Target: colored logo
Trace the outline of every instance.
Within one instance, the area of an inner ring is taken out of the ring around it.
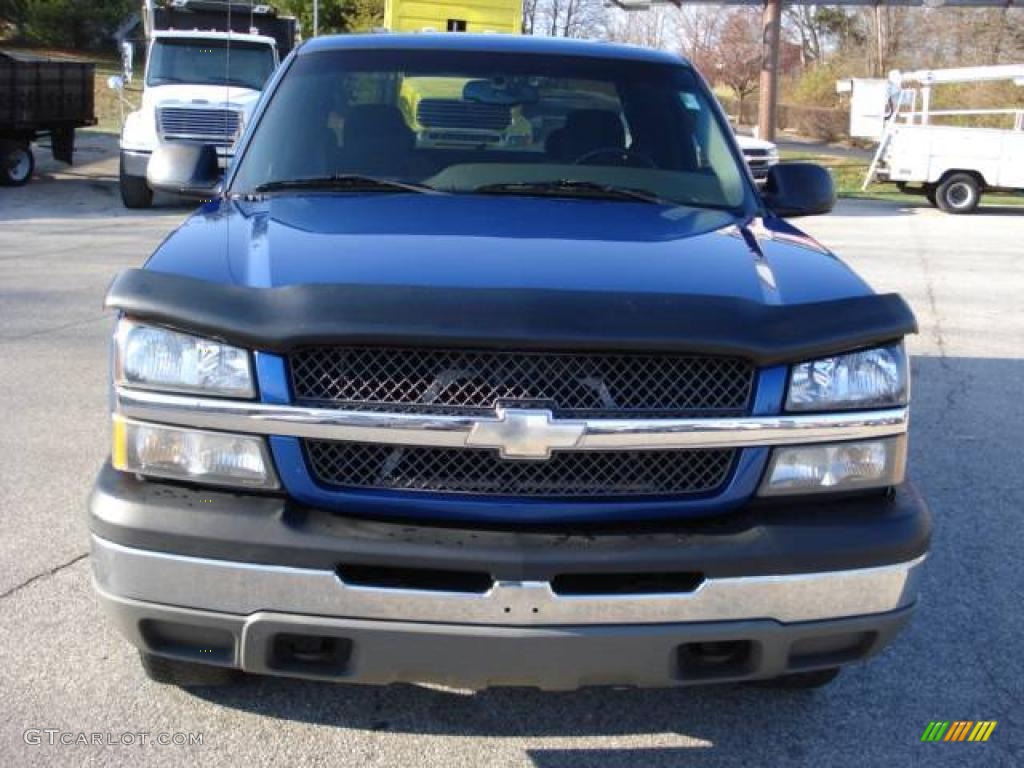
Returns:
[[[922,742],[935,742],[939,741],[956,742],[966,741],[979,742],[988,741],[998,721],[931,721],[920,738]]]

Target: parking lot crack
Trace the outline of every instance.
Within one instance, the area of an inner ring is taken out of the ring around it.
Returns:
[[[945,391],[945,400],[947,413],[957,409],[961,400],[967,397],[973,383],[973,376],[959,372],[949,359],[949,353],[945,336],[945,331],[936,291],[934,277],[927,252],[918,237],[915,254],[922,270],[924,289],[932,320],[931,327],[938,353],[938,362],[943,371],[955,382]]]
[[[70,329],[83,325],[95,323],[108,318],[107,314],[77,320],[46,328],[42,328],[20,334],[10,335],[0,335],[0,342],[20,341],[61,332]]]
[[[88,552],[84,552],[65,562],[32,576],[4,592],[0,594],[0,600],[9,597],[36,582],[50,577],[70,567],[90,556]]]

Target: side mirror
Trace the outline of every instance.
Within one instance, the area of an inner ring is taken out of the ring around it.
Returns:
[[[134,47],[133,43],[129,41],[124,41],[121,43],[122,75],[123,81],[128,82],[132,81]]]
[[[158,147],[151,156],[147,170],[147,182],[151,189],[189,197],[207,199],[220,195],[221,172],[215,147],[211,145],[180,143],[167,143]]]
[[[782,163],[772,166],[769,170],[763,190],[762,196],[767,207],[777,215],[783,217],[793,217],[824,214],[832,210],[836,200],[835,188],[831,175],[824,167],[811,163]]]

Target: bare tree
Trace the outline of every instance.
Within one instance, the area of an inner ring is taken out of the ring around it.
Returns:
[[[523,15],[522,30],[523,34],[530,35],[534,34],[539,3],[538,0],[523,0]]]
[[[649,9],[629,11],[616,11],[609,14],[607,19],[606,36],[608,40],[659,49],[669,49],[678,41],[680,33],[680,12],[675,6],[655,5]]]
[[[682,8],[680,15],[680,26],[683,43],[681,52],[693,62],[697,62],[706,58],[708,53],[716,47],[718,37],[725,15],[721,9],[702,5],[687,5]]]
[[[801,51],[801,65],[805,67],[822,59],[823,49],[822,42],[821,27],[817,19],[817,6],[811,5],[793,5],[784,8],[784,23],[788,31],[798,38]]]
[[[709,46],[700,50],[693,60],[697,67],[713,80],[729,87],[735,95],[738,102],[738,115],[742,116],[745,100],[758,89],[763,50],[762,39],[761,13],[759,9],[741,8],[732,8],[725,13],[717,39]]]
[[[604,30],[605,7],[602,0],[524,0],[524,31],[530,34],[541,34],[552,36],[583,38],[601,37]]]

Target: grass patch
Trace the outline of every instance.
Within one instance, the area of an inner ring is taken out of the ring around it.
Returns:
[[[809,152],[783,150],[781,154],[782,161],[800,161],[813,162],[827,167],[834,178],[837,194],[841,198],[896,201],[909,206],[931,207],[923,195],[901,193],[894,184],[870,184],[866,190],[861,189],[868,167],[868,163],[852,159]],[[982,196],[982,206],[1024,206],[1024,194],[993,194],[989,193]]]
[[[117,93],[107,87],[107,80],[111,76],[120,74],[120,67],[116,65],[97,62],[95,74],[95,111],[98,122],[96,129],[101,131],[119,134],[121,129],[121,115]],[[137,103],[141,96],[141,91],[134,95],[129,89],[125,94],[130,101]],[[126,105],[124,111],[126,115],[131,109]]]

